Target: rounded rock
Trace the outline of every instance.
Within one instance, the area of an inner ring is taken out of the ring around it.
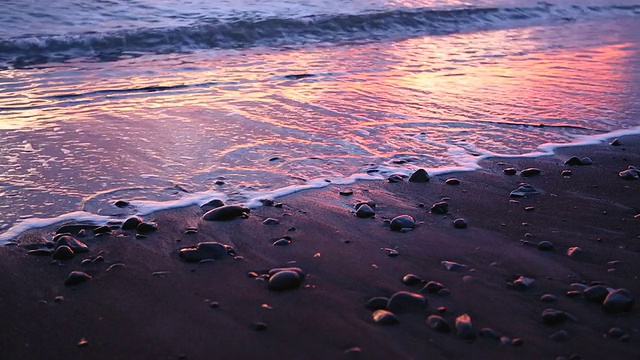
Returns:
[[[421,292],[432,293],[437,293],[441,290],[445,288],[445,287],[442,283],[435,281],[429,281],[421,290]]]
[[[404,291],[400,291],[392,295],[387,304],[387,309],[392,312],[396,313],[412,311],[417,310],[421,310],[427,307],[427,300],[421,294]]]
[[[387,309],[386,308],[389,299],[385,297],[373,297],[367,302],[366,307],[368,309],[372,311],[381,310]]]
[[[433,204],[430,210],[432,214],[438,214],[442,215],[448,213],[448,209],[449,205],[447,202],[442,201]]]
[[[422,183],[430,181],[430,177],[426,170],[422,169],[419,169],[413,173],[409,178],[408,182],[418,182]]]
[[[602,304],[603,309],[608,312],[614,313],[630,311],[634,304],[635,300],[630,292],[626,289],[621,288],[613,291],[608,294],[604,300]]]
[[[504,174],[509,175],[515,175],[517,172],[518,171],[514,168],[506,168],[503,170]]]
[[[540,298],[540,300],[544,302],[551,303],[557,301],[557,297],[555,295],[551,294],[543,294]]]
[[[250,209],[245,207],[234,205],[227,205],[218,207],[208,211],[203,215],[202,219],[206,221],[226,221],[234,219],[238,217],[243,216],[250,212]]]
[[[448,324],[444,318],[438,315],[432,315],[428,317],[426,321],[428,326],[432,329],[439,332],[446,333],[450,332],[452,327]]]
[[[385,310],[376,310],[372,315],[373,320],[377,323],[383,325],[388,325],[400,323],[397,317],[392,312]]]
[[[552,250],[554,246],[552,242],[548,241],[542,241],[538,243],[538,249],[543,251],[547,251]]]
[[[404,284],[412,286],[412,285],[416,285],[422,282],[422,278],[421,280],[417,275],[413,274],[406,274],[402,279],[402,281]]]
[[[600,304],[602,304],[609,293],[607,287],[603,285],[597,285],[591,286],[583,290],[583,294],[586,300]]]
[[[274,274],[269,278],[268,285],[269,289],[272,290],[280,291],[292,289],[299,287],[302,281],[301,277],[297,272],[290,270],[284,270]]]
[[[362,204],[357,208],[356,215],[359,218],[369,218],[375,216],[375,211],[367,204]]]
[[[570,247],[567,251],[567,255],[571,257],[576,257],[582,254],[583,252],[583,250],[579,247]]]
[[[458,229],[462,229],[467,228],[468,225],[465,219],[463,218],[458,218],[454,220],[453,223],[454,228]]]
[[[69,286],[70,286],[82,283],[87,281],[91,279],[92,277],[88,274],[84,272],[78,271],[72,271],[69,275],[64,284],[64,285]]]
[[[522,170],[520,174],[523,177],[529,177],[533,176],[538,175],[541,173],[541,170],[537,168],[529,168]]]
[[[142,222],[137,225],[136,230],[137,232],[141,234],[145,234],[156,231],[158,227],[158,224],[154,222]]]
[[[74,251],[68,246],[64,245],[60,245],[54,252],[53,255],[53,259],[56,260],[65,260],[73,258],[75,255]]]
[[[67,246],[72,249],[76,253],[83,253],[89,251],[89,247],[84,243],[68,235],[63,235],[55,238],[58,238],[55,242],[55,249],[61,246]]]
[[[401,230],[406,228],[411,229],[415,228],[415,221],[413,217],[409,215],[400,215],[393,218],[390,223],[391,230],[397,231],[401,231]]]
[[[468,314],[464,314],[457,317],[455,321],[455,325],[456,331],[457,336],[462,339],[472,339],[476,337],[475,331],[474,331],[471,318]]]
[[[126,220],[123,224],[121,228],[123,230],[131,230],[136,229],[139,224],[143,222],[143,219],[137,216],[133,216]]]
[[[449,178],[445,180],[445,184],[450,185],[459,185],[461,183],[459,179],[455,178]]]

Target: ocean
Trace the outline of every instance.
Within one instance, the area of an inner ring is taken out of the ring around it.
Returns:
[[[359,1],[335,0],[274,1],[154,0],[5,0],[0,15],[0,168],[0,244],[27,230],[61,221],[89,221],[99,223],[217,199],[257,207],[260,199],[273,198],[299,190],[408,173],[423,167],[433,174],[477,169],[479,160],[491,156],[540,156],[552,152],[554,147],[599,142],[618,135],[640,133],[640,0],[557,0],[550,2],[519,0],[458,1],[454,0]],[[131,204],[121,209],[113,203],[124,199]]]

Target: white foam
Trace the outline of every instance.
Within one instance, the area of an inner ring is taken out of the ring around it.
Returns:
[[[424,168],[430,175],[435,176],[456,172],[473,171],[480,168],[479,161],[493,157],[516,158],[532,158],[553,155],[556,149],[561,148],[600,144],[614,138],[623,136],[640,134],[640,126],[637,127],[589,136],[576,136],[571,143],[546,143],[538,146],[537,151],[517,155],[480,151],[469,145],[463,147],[455,145],[450,146],[447,153],[449,157],[456,165],[452,166],[432,168]],[[246,206],[253,208],[261,206],[260,199],[274,199],[305,190],[318,189],[333,185],[349,185],[361,180],[381,180],[394,173],[408,175],[419,167],[414,165],[408,165],[412,168],[398,168],[387,166],[377,166],[377,173],[359,173],[346,177],[328,177],[309,180],[303,185],[292,185],[269,191],[247,193]],[[26,231],[45,227],[64,222],[71,221],[100,225],[116,219],[110,217],[90,213],[83,211],[77,211],[50,218],[34,218],[26,219],[15,225],[0,235],[0,245],[10,242]],[[138,215],[144,216],[163,210],[187,207],[194,205],[200,206],[211,200],[216,199],[224,201],[228,199],[223,193],[211,191],[186,194],[178,199],[167,201],[136,200],[131,202]],[[478,154],[478,156],[470,155],[470,152]]]

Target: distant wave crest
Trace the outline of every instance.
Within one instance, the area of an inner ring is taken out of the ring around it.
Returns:
[[[593,18],[599,16],[640,15],[640,5],[622,6],[554,6],[542,4],[536,7],[522,8],[467,8],[451,10],[416,9],[349,15],[311,16],[299,18],[272,18],[228,21],[210,20],[188,26],[168,28],[146,28],[102,33],[96,32],[68,35],[40,36],[0,39],[0,66],[22,67],[77,58],[87,58],[98,61],[116,60],[126,56],[146,54],[175,53],[214,48],[229,49],[262,46],[288,46],[315,43],[334,43],[371,40],[422,35],[440,35],[466,31],[485,30],[525,26],[529,24],[553,23]]]

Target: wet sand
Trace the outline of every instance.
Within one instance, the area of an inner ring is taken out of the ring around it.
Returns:
[[[235,358],[240,359],[337,359],[341,358],[388,359],[430,358],[435,359],[554,359],[558,357],[593,359],[631,359],[639,357],[640,321],[636,304],[630,311],[607,313],[598,302],[587,301],[580,285],[603,284],[611,289],[626,288],[636,299],[640,294],[638,255],[640,246],[640,180],[622,180],[617,174],[631,165],[640,166],[640,136],[621,137],[622,146],[600,145],[559,149],[554,156],[531,159],[490,158],[482,162],[482,170],[433,177],[426,183],[371,181],[298,193],[275,200],[283,206],[262,206],[246,216],[227,221],[202,221],[203,210],[197,207],[161,212],[144,219],[158,223],[158,230],[138,239],[134,231],[114,230],[110,235],[81,237],[91,250],[52,264],[52,257],[27,255],[28,245],[52,239],[58,226],[25,233],[14,246],[0,247],[0,350],[6,359],[124,359],[128,358],[173,359]],[[376,324],[366,303],[373,297],[390,297],[399,290],[422,294],[429,305],[396,313],[398,324]],[[212,240],[232,246],[236,254],[200,263],[187,263],[177,255],[181,248]],[[283,291],[269,290],[264,272],[277,267],[298,267],[305,273],[301,286]],[[408,232],[391,231],[389,221],[401,213],[415,217],[416,227]],[[455,318],[467,313],[473,324],[473,339],[462,339],[454,328]],[[353,207],[359,201],[375,201],[375,218],[357,218]],[[441,315],[453,330],[445,334],[432,329],[425,323],[428,315]],[[550,308],[562,311],[564,321],[551,325],[543,322],[542,311]],[[93,278],[71,287],[64,284],[71,271],[83,271]],[[521,198],[509,196],[524,181],[541,193]],[[443,284],[450,294],[420,292],[427,280]],[[441,216],[429,212],[430,206],[446,197],[450,212]],[[591,158],[593,165],[569,166],[563,163],[572,156]],[[412,273],[424,281],[411,286],[402,282],[403,276]],[[449,260],[466,266],[450,272],[440,262]],[[490,328],[503,339],[478,336],[482,328]],[[537,167],[541,174],[522,178],[520,170]],[[469,227],[460,230],[452,225],[455,218],[464,218]],[[514,283],[520,276],[535,280],[530,286]],[[273,241],[290,236],[290,245],[274,246]],[[556,302],[542,302],[542,294],[554,294]],[[552,242],[551,250],[539,250],[539,242]],[[570,247],[580,247],[583,253],[567,256]],[[446,178],[459,178],[460,185],[446,185]],[[517,175],[505,175],[504,168],[517,168]],[[278,219],[279,224],[263,225],[266,218]],[[612,327],[622,331],[614,336],[606,335]],[[185,234],[186,228],[197,228],[197,234]],[[102,256],[103,262],[80,262]],[[572,176],[561,176],[564,169],[571,169]],[[348,187],[353,195],[339,195]]]

